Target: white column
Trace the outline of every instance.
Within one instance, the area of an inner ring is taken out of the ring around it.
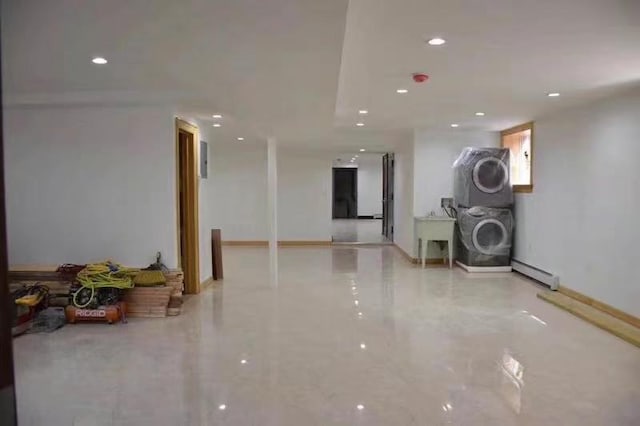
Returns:
[[[273,137],[267,138],[268,146],[267,158],[268,202],[268,206],[269,240],[270,268],[272,282],[277,285],[278,261],[278,251],[277,212],[277,140]]]

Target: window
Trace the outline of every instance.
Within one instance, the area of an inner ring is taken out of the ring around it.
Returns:
[[[533,146],[533,123],[527,123],[516,127],[502,131],[501,136],[502,148],[510,148],[510,174],[514,192],[532,192],[533,188],[532,174]]]

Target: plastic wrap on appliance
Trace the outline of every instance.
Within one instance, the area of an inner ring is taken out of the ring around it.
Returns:
[[[509,185],[507,189],[511,192],[509,177],[510,171],[507,166],[505,170],[506,174],[504,184],[494,187],[487,188],[480,186],[480,183],[474,182],[474,173],[479,173],[477,170],[478,165],[487,161],[493,161],[508,165],[510,153],[508,149],[498,148],[487,148],[465,147],[452,165],[454,172],[454,202],[456,206],[471,206],[478,205],[473,200],[471,194],[475,191],[490,194],[495,191],[503,191],[504,185]],[[497,207],[503,207],[512,204],[513,201],[511,193],[507,203],[489,204],[486,205]],[[505,195],[502,195],[494,199],[501,201],[505,200]]]
[[[512,247],[514,220],[511,210],[507,209],[484,207],[477,206],[467,209],[459,209],[457,218],[458,230],[458,235],[465,248],[471,252],[489,256],[504,255],[509,255]],[[483,245],[481,239],[482,228],[489,225],[496,229],[500,229],[500,234],[501,238],[489,245]]]

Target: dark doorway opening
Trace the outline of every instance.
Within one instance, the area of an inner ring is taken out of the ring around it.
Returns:
[[[353,219],[357,218],[357,168],[333,168],[333,219]]]
[[[387,153],[382,157],[383,177],[383,195],[382,197],[383,207],[382,234],[390,241],[394,241],[394,174],[395,162],[393,153]]]

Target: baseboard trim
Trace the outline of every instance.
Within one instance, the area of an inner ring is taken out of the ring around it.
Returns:
[[[562,309],[577,317],[618,337],[640,348],[640,329],[603,311],[564,294],[559,291],[545,290],[537,294],[537,297]]]
[[[415,258],[411,256],[399,246],[394,243],[392,245],[402,254],[405,259],[411,263],[420,265],[421,263],[420,258]],[[448,267],[448,262],[444,263],[446,258],[429,258],[424,262],[428,265],[443,265]]]
[[[414,264],[416,263],[416,259],[414,258],[410,255],[403,249],[398,245],[395,242],[393,245],[407,261]]]
[[[360,215],[356,217],[358,218],[356,219],[382,219],[382,217],[376,217],[376,215]]]
[[[282,240],[278,242],[278,246],[282,247],[286,247],[317,246],[331,246],[332,242],[323,240]],[[265,240],[227,240],[222,242],[223,247],[224,246],[257,247],[268,247],[269,242]]]
[[[231,246],[252,247],[268,247],[268,241],[264,240],[225,240],[220,243],[224,246]]]
[[[634,316],[618,309],[598,300],[592,298],[588,296],[567,287],[560,285],[557,291],[571,298],[596,309],[622,321],[635,327],[640,328],[640,318]]]
[[[213,279],[213,277],[209,277],[200,283],[200,289],[201,291],[213,285],[215,282]]]

